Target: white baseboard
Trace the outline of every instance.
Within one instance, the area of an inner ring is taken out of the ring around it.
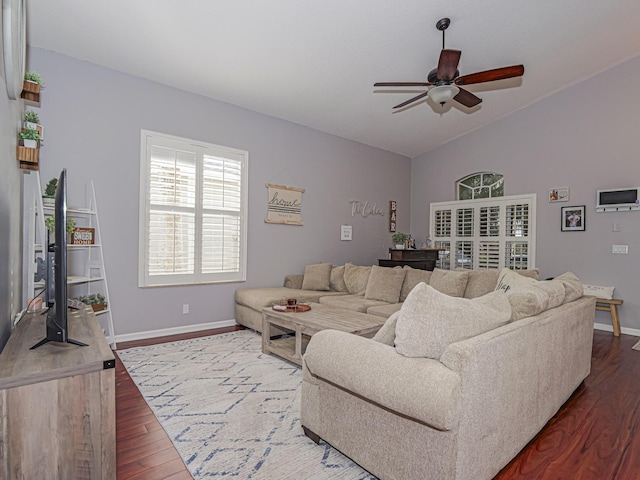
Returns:
[[[141,332],[120,335],[116,335],[116,342],[125,342],[144,339],[194,332],[237,325],[235,319],[230,320],[191,325]]]
[[[621,333],[640,337],[640,329],[635,329],[631,328],[621,327]],[[613,327],[610,325],[604,324],[594,323],[594,329],[596,330],[600,330],[604,331],[613,332]]]

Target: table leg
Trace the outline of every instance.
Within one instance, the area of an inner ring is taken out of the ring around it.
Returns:
[[[621,331],[620,326],[617,308],[617,305],[613,304],[611,306],[610,304],[610,309],[614,334],[614,336],[620,336]]]
[[[302,337],[301,326],[296,324],[295,329],[295,352],[296,356],[299,360],[301,363],[302,357]]]

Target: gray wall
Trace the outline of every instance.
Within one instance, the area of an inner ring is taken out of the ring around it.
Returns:
[[[23,104],[22,100],[9,100],[6,92],[4,76],[4,63],[0,61],[0,67],[2,74],[0,81],[0,350],[2,349],[11,331],[11,323],[15,314],[22,309],[21,301],[22,273],[21,223],[21,188],[22,176],[16,156],[16,147],[22,118]],[[0,51],[2,51],[2,43],[0,35]]]
[[[409,205],[410,159],[226,104],[147,81],[41,49],[31,49],[29,69],[38,71],[44,78],[40,116],[45,128],[45,144],[41,151],[41,179],[43,183],[67,166],[70,186],[69,205],[79,205],[84,201],[85,183],[92,178],[96,188],[108,281],[117,335],[234,319],[233,296],[236,288],[280,285],[286,273],[303,273],[304,265],[315,262],[371,264],[386,255],[391,242],[388,226],[388,201],[397,200],[399,204],[399,227],[405,231],[409,228]],[[242,149],[249,151],[249,186],[248,280],[243,283],[141,289],[137,287],[138,261],[138,211],[140,132],[141,128]],[[304,227],[265,224],[267,194],[265,182],[305,188],[302,213]],[[385,216],[351,216],[351,200],[374,202],[385,211]],[[340,224],[353,225],[353,242],[340,241]],[[190,314],[182,315],[182,306],[190,303]]]
[[[468,174],[481,171],[495,171],[505,174],[505,195],[537,193],[537,264],[544,278],[572,271],[588,284],[616,287],[614,296],[625,301],[620,309],[622,329],[640,336],[640,274],[640,212],[612,213],[595,213],[596,189],[640,186],[639,138],[640,112],[640,96],[635,94],[640,71],[640,58],[636,58],[588,80],[551,96],[493,124],[451,142],[412,161],[411,194],[411,232],[422,239],[428,230],[429,203],[455,199],[454,182]],[[586,205],[586,232],[560,232],[560,208],[571,205]],[[555,187],[570,187],[569,203],[548,203],[548,190]],[[613,244],[629,245],[629,255],[613,255],[610,250]],[[596,322],[611,326],[609,314],[597,311]],[[620,232],[612,232],[613,223],[620,224]]]

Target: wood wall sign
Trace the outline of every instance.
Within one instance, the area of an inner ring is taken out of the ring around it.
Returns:
[[[395,201],[390,201],[389,212],[390,210],[389,219],[390,217],[389,224],[389,232],[393,233],[396,232],[396,228],[397,208],[397,202]]]
[[[71,244],[80,245],[91,245],[95,244],[95,229],[87,227],[76,227],[73,232],[71,236]]]
[[[301,218],[302,198],[302,194],[305,190],[302,188],[292,187],[270,184],[266,184],[268,192],[267,217],[264,222],[292,225],[304,225]]]

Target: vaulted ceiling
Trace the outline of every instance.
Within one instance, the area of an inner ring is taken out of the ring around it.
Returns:
[[[50,50],[346,138],[413,158],[640,54],[640,2],[636,0],[589,1],[579,0],[399,0],[229,0],[134,0],[84,1],[72,0],[27,0],[28,15],[27,40],[30,46]],[[504,80],[467,87],[484,101],[472,110],[456,104],[443,108],[423,100],[394,113],[392,107],[424,91],[419,88],[373,88],[376,81],[425,81],[429,71],[436,67],[442,44],[442,35],[434,25],[443,16],[452,19],[446,34],[446,48],[461,50],[460,75],[520,63],[526,67],[522,80]]]

